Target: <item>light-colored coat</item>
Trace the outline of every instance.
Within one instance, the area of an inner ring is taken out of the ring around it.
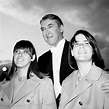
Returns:
[[[75,83],[77,74],[77,71],[75,71],[70,75],[69,76],[64,82],[63,81],[62,88],[61,99],[59,109],[109,109],[109,94],[107,94],[101,91],[100,87],[103,82],[105,82],[106,79],[108,75],[106,75],[106,72],[94,65],[93,66],[90,71],[86,76],[77,86],[78,87],[75,87]]]
[[[56,109],[56,105],[52,82],[48,77],[43,79],[39,79],[38,77],[34,76],[35,77],[31,77],[31,79],[28,79],[21,88],[13,100],[12,102],[13,90],[13,78],[9,83],[9,84],[5,86],[0,89],[0,109]]]

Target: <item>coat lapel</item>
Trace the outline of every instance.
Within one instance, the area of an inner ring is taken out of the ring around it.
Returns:
[[[68,81],[63,84],[65,85],[63,85],[65,90],[68,95],[68,99],[67,103],[68,103],[82,92],[86,89],[86,88],[91,86],[92,82],[87,82],[87,80],[85,78],[79,83],[77,87],[75,87],[75,84],[77,75],[77,71],[73,72],[70,76]]]
[[[32,77],[32,78],[27,80],[23,85],[15,97],[14,99],[13,96],[13,78],[9,83],[3,90],[6,95],[8,98],[10,102],[10,105],[12,101],[12,105],[18,101],[19,100],[26,96],[29,92],[31,92],[34,88],[40,84],[39,79],[36,77]]]
[[[24,97],[30,92],[37,86],[39,85],[39,84],[38,80],[36,83],[36,80],[30,79],[28,79],[23,85],[13,100],[13,104],[16,103],[16,102]]]
[[[76,75],[74,71],[73,73],[69,75],[69,76],[63,83],[63,89],[65,89],[65,90],[68,95],[68,97],[70,97],[75,87],[75,85]],[[67,81],[67,79],[68,79],[68,80]]]
[[[98,80],[100,78],[102,71],[103,70],[98,67],[94,65],[93,65],[90,71],[89,72],[84,78],[77,86],[78,87],[75,87],[76,75],[77,75],[76,70],[73,75],[71,74],[72,75],[68,81],[64,84],[65,88],[64,88],[69,97],[68,102],[67,100],[67,104],[80,94],[85,90],[92,85],[94,80]]]
[[[10,102],[11,102],[13,93],[13,81],[14,80],[10,81],[8,85],[4,88],[3,89],[3,90]]]
[[[90,82],[90,83],[85,80],[87,79],[83,79],[78,85],[78,86],[74,88],[70,97],[68,101],[69,102],[81,93],[86,89],[91,86],[92,82]]]
[[[63,80],[70,75],[73,71],[73,69],[69,66],[68,59],[68,53],[69,47],[69,43],[66,39],[65,42],[62,54],[60,66],[60,84],[62,84]]]

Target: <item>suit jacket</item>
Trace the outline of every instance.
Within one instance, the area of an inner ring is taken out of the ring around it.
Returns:
[[[0,109],[54,109],[58,108],[56,106],[55,97],[54,95],[52,82],[49,78],[39,79],[39,78],[35,76],[36,77],[31,77],[31,79],[28,79],[21,88],[13,100],[12,101],[13,93],[13,79],[5,86],[1,86],[0,91]]]
[[[44,73],[48,73],[48,74],[53,81],[53,75],[52,60],[52,54],[50,50],[41,55],[38,59],[38,66],[40,71]],[[60,69],[60,84],[62,84],[62,82],[66,77],[72,73],[73,69],[69,66],[68,59],[68,54],[69,42],[67,41],[65,41],[65,44],[63,50],[61,62]]]
[[[107,94],[101,91],[100,87],[103,82],[105,82],[106,78],[107,78],[108,74],[101,69],[96,66],[93,66],[89,73],[85,76],[85,78],[76,86],[78,87],[75,87],[75,83],[77,74],[77,71],[76,71],[73,73],[63,82],[62,87],[61,99],[59,109],[109,109],[109,96],[108,92]]]

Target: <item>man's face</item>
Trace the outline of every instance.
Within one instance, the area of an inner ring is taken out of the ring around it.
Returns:
[[[41,28],[42,34],[44,38],[44,39],[48,44],[52,46],[56,46],[58,43],[63,37],[63,32],[62,34],[63,30],[63,26],[60,26],[60,28],[55,20],[45,19],[47,20],[42,21],[41,24]]]

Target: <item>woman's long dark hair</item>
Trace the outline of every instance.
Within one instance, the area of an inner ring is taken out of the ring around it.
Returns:
[[[37,58],[36,51],[33,45],[30,41],[26,40],[22,40],[18,41],[15,45],[13,51],[13,55],[14,53],[17,49],[28,49],[32,56],[35,55],[35,59],[32,61],[31,61],[27,74],[27,79],[29,79],[31,74],[30,75],[31,71],[33,73],[40,78],[43,78],[43,76],[41,72],[40,73],[38,67]],[[16,70],[16,66],[14,62],[14,56],[13,56],[11,69],[10,70],[9,75],[7,79],[8,80],[10,80],[13,76]]]
[[[76,41],[75,39],[78,34],[83,34],[88,41],[89,43],[92,47],[93,51],[92,60],[95,64],[97,66],[103,69],[105,68],[104,61],[101,55],[100,50],[95,39],[88,31],[84,30],[80,30],[76,31],[76,32],[70,41],[69,46],[69,50],[68,59],[70,67],[76,70],[78,69],[76,61],[74,57],[74,56],[71,55],[71,51],[73,48]]]

